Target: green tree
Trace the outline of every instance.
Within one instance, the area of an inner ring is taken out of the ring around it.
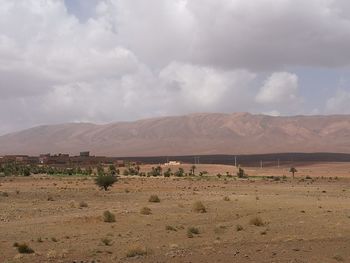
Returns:
[[[117,177],[110,175],[99,175],[95,180],[95,184],[106,191],[107,191],[109,187],[111,187],[116,181],[117,183]]]
[[[175,176],[179,177],[183,177],[184,175],[184,169],[180,167],[178,170],[178,171],[175,172]]]
[[[86,171],[87,175],[91,175],[93,172],[92,168],[91,167],[87,167],[89,168],[86,168]]]
[[[195,175],[195,171],[196,167],[195,165],[192,165],[190,171],[190,175]]]
[[[164,173],[164,177],[170,177],[172,173],[170,168],[168,168]]]
[[[31,172],[30,173],[30,168],[29,167],[25,167],[23,170],[23,176],[30,176]]]
[[[109,167],[109,173],[112,175],[116,175],[116,169],[115,165],[111,164]]]
[[[291,167],[289,171],[291,174],[292,172],[292,176],[294,180],[295,173],[297,172],[297,169],[294,167]]]
[[[237,177],[240,178],[246,178],[248,176],[242,168],[239,168],[239,171],[237,173]]]
[[[103,176],[105,174],[104,169],[102,165],[98,165],[97,168],[97,175],[99,176]]]

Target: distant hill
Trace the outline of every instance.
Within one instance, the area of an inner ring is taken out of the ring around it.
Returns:
[[[75,154],[88,149],[93,155],[119,156],[154,156],[181,155],[244,154],[254,154],[284,152],[335,152],[350,153],[350,115],[314,116],[275,117],[263,115],[254,115],[247,113],[220,114],[214,113],[202,113],[182,116],[167,117],[148,119],[131,122],[123,122],[101,125],[82,123],[72,123],[56,125],[41,126],[6,135],[0,136],[0,154],[26,154],[37,155],[41,153],[66,153]]]

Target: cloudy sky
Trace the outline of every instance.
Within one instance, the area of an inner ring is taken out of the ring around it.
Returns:
[[[240,111],[278,115],[350,113],[350,0],[84,0],[0,0],[0,134],[43,124],[70,122],[94,122],[101,123],[130,120],[157,116],[176,115],[197,112],[233,112]]]

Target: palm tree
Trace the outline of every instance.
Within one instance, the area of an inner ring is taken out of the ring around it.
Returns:
[[[294,178],[294,176],[297,171],[298,170],[294,167],[291,167],[289,172],[293,173],[292,174],[293,180]]]
[[[194,165],[192,165],[190,170],[190,174],[192,175],[196,174],[195,173],[196,166]]]

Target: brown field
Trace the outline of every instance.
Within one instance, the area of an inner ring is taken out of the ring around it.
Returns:
[[[207,170],[211,176],[184,178],[155,178],[123,177],[107,192],[99,190],[94,183],[93,178],[36,176],[0,178],[0,262],[194,262],[332,262],[350,262],[350,163],[336,163],[300,166],[293,181],[287,167],[260,169],[247,168],[246,172],[253,177],[248,180],[222,177],[218,178],[216,173],[236,172],[232,167],[220,165],[197,165],[196,172]],[[19,254],[17,248],[13,246],[15,242],[28,244],[36,253],[30,254]],[[114,213],[116,222],[109,223],[103,221],[103,213],[106,209]],[[200,201],[205,205],[206,213],[195,212],[193,206],[196,201]],[[261,175],[288,176],[286,180],[263,179],[256,177]],[[154,194],[158,195],[161,202],[148,202],[149,197]],[[145,207],[152,209],[150,214],[140,212]],[[141,167],[145,171],[151,167]],[[190,165],[184,167],[187,172]],[[304,179],[308,175],[313,179]],[[192,227],[192,234],[187,230]]]

